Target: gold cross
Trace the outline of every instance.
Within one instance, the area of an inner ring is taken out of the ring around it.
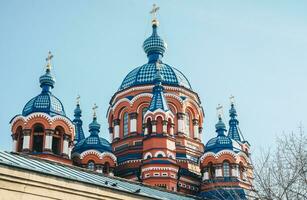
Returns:
[[[48,52],[48,57],[46,58],[47,64],[47,66],[46,66],[48,70],[51,70],[51,59],[53,58],[53,54],[52,56],[51,51]]]
[[[96,109],[99,107],[95,104],[97,103],[95,103],[92,109],[93,109],[93,117],[96,117]]]
[[[156,6],[158,5],[154,4],[153,3],[153,7],[151,11],[150,10],[150,14],[154,15],[153,16],[153,20],[155,20],[157,16],[157,11],[161,8]]]
[[[80,103],[80,95],[78,95],[76,99],[77,105],[81,104]]]
[[[229,99],[230,99],[231,104],[234,104],[235,102],[235,98],[232,94]]]
[[[216,107],[218,117],[221,118],[223,114],[223,106],[219,104],[218,105],[217,109]]]

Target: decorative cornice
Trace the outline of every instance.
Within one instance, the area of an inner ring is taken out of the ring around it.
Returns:
[[[247,161],[248,162],[250,163],[250,159],[247,157],[245,153],[240,151],[241,152],[235,153],[234,151],[228,150],[224,150],[220,151],[216,153],[212,152],[208,152],[202,155],[200,159],[198,160],[201,162],[207,157],[212,156],[217,159],[223,155],[227,155],[225,154],[231,155],[236,161],[239,156],[240,156],[244,157]]]
[[[116,164],[117,159],[115,155],[114,154],[109,152],[105,152],[101,153],[100,151],[94,150],[89,150],[82,152],[80,155],[80,159],[82,159],[88,155],[92,154],[97,156],[99,159],[103,159],[103,158],[108,156],[112,158],[112,159]]]
[[[141,172],[152,171],[161,171],[159,170],[164,171],[169,171],[178,172],[178,169],[170,167],[145,167],[147,168],[142,168]]]

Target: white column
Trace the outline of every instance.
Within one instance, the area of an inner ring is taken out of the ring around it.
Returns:
[[[133,112],[135,113],[131,113],[129,114],[130,116],[130,132],[132,133],[136,133],[137,131],[137,113]]]
[[[68,156],[69,152],[69,140],[68,136],[64,135],[63,144],[63,154]]]
[[[175,125],[172,123],[170,126],[170,135],[174,135],[174,129]]]
[[[115,119],[114,122],[114,139],[119,138],[119,131],[120,129],[119,124],[120,126],[120,120],[119,119]]]
[[[215,173],[216,177],[222,177],[222,168],[219,166],[218,165],[215,169]]]
[[[109,127],[109,133],[111,143],[113,140],[113,135],[114,137],[113,130],[114,130],[113,127]]]
[[[178,133],[184,134],[185,133],[184,118],[185,114],[183,113],[177,113],[178,123]]]
[[[157,131],[157,121],[153,121],[155,120],[151,121],[152,127],[152,133],[156,133]]]
[[[12,152],[17,152],[17,140],[15,139],[13,139]]]
[[[168,122],[166,121],[164,121],[162,122],[163,126],[163,131],[161,132],[166,133],[167,133],[167,126]]]
[[[148,134],[148,130],[147,126],[144,130],[144,135],[147,135]]]
[[[24,139],[23,140],[23,151],[29,151],[30,149],[30,137],[31,131],[30,129],[28,130],[23,130]]]
[[[205,171],[203,175],[203,179],[202,180],[204,181],[209,179],[209,176],[208,171]]]
[[[234,177],[239,177],[239,175],[238,166],[236,165],[232,167],[231,171],[231,175]]]
[[[52,145],[53,135],[53,131],[51,130],[46,130],[45,140],[45,144],[44,151],[52,151]]]

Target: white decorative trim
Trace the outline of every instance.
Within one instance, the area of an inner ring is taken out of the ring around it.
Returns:
[[[181,106],[184,102],[180,97],[174,94],[170,93],[164,93],[165,97],[170,97],[178,100],[181,104]]]
[[[163,157],[167,157],[166,156],[165,152],[161,151],[157,151],[154,155],[154,157],[156,157],[160,154],[162,154]]]
[[[68,126],[71,132],[75,133],[75,125],[66,117],[60,116],[62,115],[57,115],[52,117],[49,115],[45,113],[40,112],[36,112],[31,114],[27,116],[25,116],[19,115],[14,118],[11,122],[11,123],[13,126],[15,122],[16,124],[16,121],[20,120],[20,119],[24,121],[25,124],[30,121],[30,120],[38,117],[46,119],[50,125],[54,122],[58,120],[61,120],[65,122]]]
[[[143,159],[147,159],[148,156],[151,156],[151,159],[153,157],[151,153],[152,152],[147,152],[143,157]]]
[[[207,157],[212,156],[217,159],[223,155],[227,154],[232,156],[236,161],[239,156],[243,156],[249,163],[250,161],[250,159],[244,154],[246,153],[241,152],[235,153],[234,151],[228,150],[223,150],[221,151],[217,152],[219,153],[208,152],[204,154],[203,154],[199,160],[201,162]]]
[[[170,152],[168,152],[167,155],[168,158],[176,159],[175,156],[175,154]]]
[[[153,85],[149,85],[151,86],[135,86],[127,90],[121,91],[116,94],[113,98],[113,101],[110,103],[113,104],[116,99],[120,96],[124,95],[131,92],[132,91],[144,90],[151,89],[155,86]],[[188,95],[192,97],[197,101],[199,101],[199,97],[194,93],[191,92],[187,89],[179,87],[167,86],[163,86],[166,90],[173,91],[183,92],[188,94]]]
[[[170,167],[148,167],[146,168],[142,168],[141,172],[152,171],[161,171],[159,170],[164,171],[169,171],[178,172],[178,169]]]
[[[123,165],[127,163],[133,163],[140,162],[143,160],[141,159],[138,159],[134,160],[129,160],[119,163],[119,165]]]
[[[103,158],[108,156],[111,157],[114,162],[118,161],[117,160],[116,156],[113,154],[109,152],[104,152],[102,153],[96,150],[91,149],[83,152],[79,155],[80,159],[84,159],[85,156],[86,158],[86,156],[91,154],[95,155],[100,159],[102,160]]]

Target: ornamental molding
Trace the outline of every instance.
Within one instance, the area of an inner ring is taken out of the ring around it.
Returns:
[[[206,158],[210,156],[211,156],[217,159],[222,156],[228,154],[226,155],[230,155],[236,160],[241,156],[245,158],[249,163],[250,161],[250,160],[246,155],[245,153],[240,151],[241,152],[236,153],[233,151],[227,150],[223,150],[216,153],[212,152],[208,152],[202,155],[200,159],[200,163],[201,162]]]
[[[170,93],[165,93],[163,94],[167,97],[171,97],[178,100],[181,104],[182,106],[184,102],[179,96],[178,96],[174,94]]]
[[[25,125],[31,120],[35,118],[43,118],[47,120],[50,125],[52,125],[52,123],[58,120],[60,120],[64,121],[69,128],[72,133],[75,133],[75,126],[71,121],[71,120],[66,117],[60,116],[62,115],[57,115],[52,117],[49,115],[45,113],[40,112],[36,112],[26,116],[18,115],[17,116],[13,118],[11,122],[12,126],[19,120],[20,120],[24,121],[24,125]]]
[[[123,165],[127,163],[133,163],[140,162],[143,160],[141,159],[138,159],[134,160],[129,160],[119,163],[119,165]]]
[[[142,168],[141,172],[154,171],[161,171],[159,170],[164,171],[172,171],[177,173],[178,171],[178,169],[170,167],[149,167],[145,168]]]
[[[110,157],[116,164],[117,159],[115,155],[111,153],[107,152],[100,153],[102,152],[95,150],[88,150],[83,152],[80,155],[80,159],[84,159],[87,155],[95,155],[100,159],[102,160],[104,157]]]
[[[135,91],[151,89],[155,86],[154,85],[150,85],[148,86],[135,86],[132,88],[122,91],[118,92],[114,97],[112,100],[111,104],[113,104],[116,99],[120,96],[124,95],[133,91]],[[186,93],[191,96],[195,99],[197,100],[199,99],[197,95],[194,93],[193,93],[187,89],[179,87],[165,86],[163,85],[164,88],[170,91],[174,91]]]
[[[186,183],[195,184],[193,185],[197,185],[200,184],[196,181],[191,180],[183,177],[181,175],[180,180],[181,181]]]

